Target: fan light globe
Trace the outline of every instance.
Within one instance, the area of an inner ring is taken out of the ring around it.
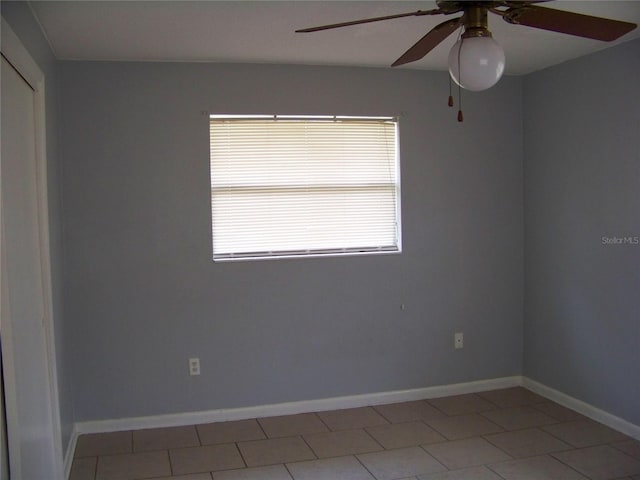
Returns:
[[[480,91],[488,89],[497,83],[503,74],[505,65],[505,56],[502,48],[491,36],[481,36],[479,37],[463,38],[456,42],[449,53],[448,61],[450,74],[453,80],[464,89],[475,91]],[[461,70],[461,77],[458,69],[459,65]]]

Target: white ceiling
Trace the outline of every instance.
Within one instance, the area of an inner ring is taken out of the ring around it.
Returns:
[[[295,29],[357,19],[435,8],[435,1],[320,1],[308,0],[286,1],[32,1],[31,5],[57,57],[68,60],[174,61],[338,65],[387,67],[429,30],[446,18],[442,15],[404,18],[314,33],[294,33]],[[612,44],[519,26],[509,25],[496,15],[490,15],[489,26],[496,40],[504,47],[507,60],[506,73],[514,75],[524,74],[608,47]],[[544,6],[632,22],[640,24],[640,1],[577,1],[562,0],[549,2]],[[397,68],[445,70],[448,51],[456,39],[455,33],[420,61]],[[613,44],[640,37],[640,29],[636,29]]]

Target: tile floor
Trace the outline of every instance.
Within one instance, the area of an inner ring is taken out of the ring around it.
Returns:
[[[85,435],[78,439],[70,480],[423,480],[640,480],[640,442],[592,421],[521,387],[479,393],[379,406],[200,425]]]

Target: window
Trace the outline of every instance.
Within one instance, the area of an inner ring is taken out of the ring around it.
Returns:
[[[210,154],[213,254],[214,260],[400,252],[400,200],[397,122],[394,118],[257,116],[232,116],[210,115]]]

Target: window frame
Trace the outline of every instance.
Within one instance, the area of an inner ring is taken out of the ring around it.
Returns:
[[[256,261],[301,258],[315,258],[391,254],[402,254],[401,177],[401,170],[399,136],[399,118],[395,116],[353,116],[331,115],[259,115],[209,114],[210,152],[212,148],[211,124],[215,121],[233,120],[242,121],[266,120],[334,122],[345,123],[351,121],[391,122],[394,126],[394,171],[395,210],[394,214],[395,224],[395,244],[386,246],[330,248],[315,248],[290,250],[282,249],[267,251],[222,253],[215,254],[215,221],[213,207],[214,192],[213,177],[213,160],[210,153],[209,165],[210,181],[212,253],[214,262]]]

